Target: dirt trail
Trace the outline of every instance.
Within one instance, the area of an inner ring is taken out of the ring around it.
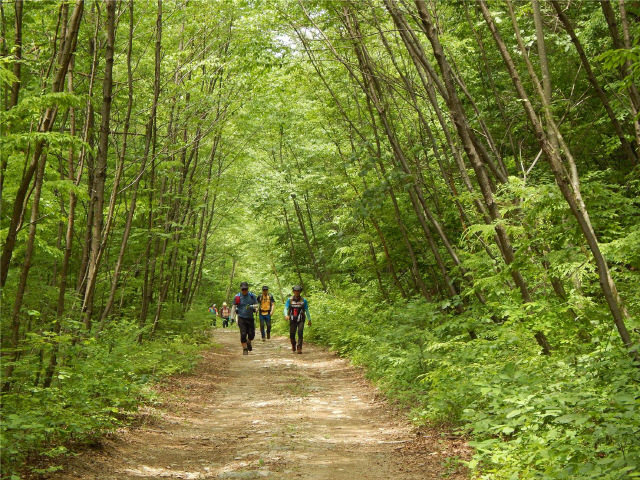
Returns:
[[[291,354],[289,340],[279,336],[265,342],[255,339],[253,352],[248,356],[242,356],[238,331],[217,329],[213,334],[215,342],[223,347],[208,350],[194,373],[172,377],[161,390],[162,408],[149,414],[145,425],[127,430],[104,442],[102,448],[84,451],[67,465],[64,472],[51,478],[68,479],[118,479],[163,478],[199,479],[214,478],[333,479],[419,479],[442,478],[444,461],[447,456],[465,454],[462,441],[441,439],[436,431],[417,437],[376,394],[376,390],[346,361],[319,347],[305,345],[304,355]],[[447,472],[449,479],[465,478],[464,474]]]

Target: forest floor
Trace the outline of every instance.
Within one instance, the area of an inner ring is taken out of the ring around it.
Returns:
[[[465,470],[455,466],[454,458],[468,458],[469,450],[464,441],[435,428],[416,431],[349,362],[322,348],[306,344],[302,355],[292,354],[288,338],[275,336],[263,343],[256,337],[253,352],[243,357],[237,328],[213,330],[213,340],[218,346],[203,352],[203,359],[192,373],[172,376],[157,387],[161,402],[157,407],[143,407],[136,425],[120,431],[101,442],[99,446],[85,449],[67,462],[63,471],[48,477],[59,479],[118,479],[163,478],[198,479],[214,478],[241,479],[267,478],[276,479],[293,478],[339,480],[370,479],[431,479],[444,478],[459,480],[467,478]]]

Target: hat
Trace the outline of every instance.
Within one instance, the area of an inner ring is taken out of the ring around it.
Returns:
[[[269,288],[269,287],[265,285],[265,286],[262,287],[262,290],[268,290]]]
[[[302,287],[299,285],[295,285],[292,290],[295,291],[302,291]]]
[[[243,288],[248,288],[249,286],[247,282],[241,282],[240,286],[241,290]]]
[[[227,303],[225,302],[223,302],[222,306],[227,306]]]

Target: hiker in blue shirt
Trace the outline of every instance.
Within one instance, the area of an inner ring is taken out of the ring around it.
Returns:
[[[249,292],[249,287],[247,282],[240,283],[241,292],[236,295],[234,301],[235,310],[237,315],[237,321],[240,331],[243,350],[243,355],[248,355],[248,351],[252,351],[252,347],[251,343],[255,336],[255,329],[254,312],[258,307],[257,297],[251,292]]]
[[[214,303],[212,304],[211,304],[208,310],[210,314],[210,316],[212,320],[213,327],[216,327],[216,322],[218,314],[218,310],[216,304]]]
[[[290,339],[293,353],[302,354],[303,334],[305,319],[311,327],[311,319],[307,300],[301,297],[302,286],[297,285],[293,287],[293,295],[287,301],[284,308],[284,315],[290,324]],[[296,346],[296,332],[298,337]]]

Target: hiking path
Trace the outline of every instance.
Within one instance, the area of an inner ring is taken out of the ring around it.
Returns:
[[[123,429],[101,442],[99,446],[85,449],[65,465],[64,471],[49,477],[63,480],[93,479],[116,480],[152,478],[197,479],[238,478],[355,480],[465,478],[464,471],[451,467],[450,457],[467,457],[468,451],[464,441],[432,429],[416,432],[367,380],[347,361],[321,347],[305,344],[303,355],[292,354],[288,338],[275,336],[265,342],[256,337],[253,351],[247,356],[242,355],[237,328],[219,329],[212,332],[216,346],[203,351],[202,360],[192,373],[172,376],[157,387],[161,403],[156,406],[145,406],[140,412],[140,420],[135,426]]]

